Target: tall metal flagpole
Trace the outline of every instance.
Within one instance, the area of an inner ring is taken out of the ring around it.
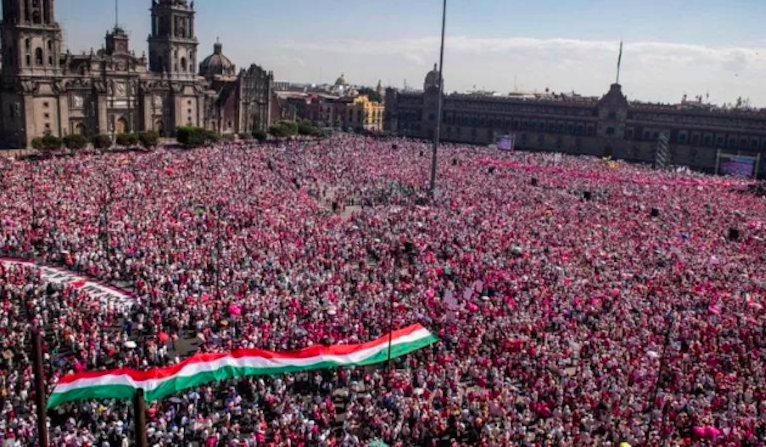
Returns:
[[[48,447],[48,432],[46,411],[47,401],[43,363],[42,336],[38,328],[32,328],[33,362],[35,386],[35,400],[37,416],[38,440],[39,447]]]
[[[617,71],[616,84],[620,84],[621,65],[623,54],[623,42],[621,39],[620,44],[620,48],[618,60]]]
[[[146,407],[143,389],[137,389],[134,394],[133,398],[134,414],[134,432],[135,438],[134,442],[136,447],[148,447],[146,427]]]
[[[443,94],[444,90],[443,85],[444,52],[445,44],[446,19],[447,11],[447,0],[443,0],[443,13],[442,22],[441,45],[440,54],[439,77],[439,94],[436,121],[436,128],[434,138],[429,195],[433,199],[436,186],[436,179],[438,162],[437,158],[440,141],[440,134],[442,117],[443,99]]]

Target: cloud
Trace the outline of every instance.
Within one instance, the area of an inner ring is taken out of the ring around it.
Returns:
[[[518,75],[529,89],[551,88],[561,90],[572,88],[587,94],[603,94],[614,79],[619,42],[572,39],[544,39],[525,37],[501,38],[483,38],[462,35],[448,37],[445,72],[449,89],[465,90],[477,85],[507,92],[513,84],[508,81]],[[762,85],[761,78],[766,72],[766,48],[723,46],[645,41],[641,42],[626,42],[624,46],[623,83],[639,99],[659,101],[677,101],[685,92],[691,95],[711,93],[711,98],[721,101],[732,101],[738,96],[751,97],[755,103],[766,104],[766,86]],[[423,73],[438,56],[439,39],[434,37],[373,40],[352,39],[319,41],[285,41],[276,43],[276,49],[303,55],[312,54],[330,60],[334,58],[345,61],[351,56],[360,61],[385,61],[383,77],[397,77],[397,71],[408,74]],[[368,74],[360,69],[361,77]]]

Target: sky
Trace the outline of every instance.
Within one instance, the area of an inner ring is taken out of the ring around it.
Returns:
[[[766,108],[766,30],[761,23],[766,14],[765,0],[448,0],[447,34],[444,73],[447,91],[489,90],[504,94],[513,90],[571,92],[592,96],[604,95],[615,80],[620,39],[625,42],[621,82],[628,99],[657,102],[679,102],[684,95],[704,97],[717,104],[735,101],[738,97],[749,98],[755,106]],[[275,79],[309,83],[333,82],[342,72],[352,84],[375,86],[380,79],[385,86],[422,88],[424,77],[438,60],[442,0],[196,0],[196,24],[201,56],[211,53],[217,36],[224,46],[224,53],[240,68],[254,62],[275,73]],[[57,0],[56,17],[65,29],[66,47],[74,53],[102,47],[105,32],[115,24],[114,0]],[[151,0],[120,0],[119,22],[132,35],[132,45],[138,55],[147,51]]]

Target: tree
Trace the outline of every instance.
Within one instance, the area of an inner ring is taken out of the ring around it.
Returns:
[[[61,139],[50,134],[47,134],[41,138],[40,137],[33,139],[31,144],[33,148],[46,152],[50,152],[61,149],[63,143]]]
[[[253,130],[252,135],[253,138],[260,143],[267,141],[268,137],[267,133],[264,131],[260,129],[255,129],[257,130]]]
[[[112,143],[112,139],[107,135],[99,134],[100,135],[95,135],[91,138],[91,142],[95,149],[106,149],[111,147]]]
[[[299,124],[294,121],[281,121],[277,124],[281,126],[282,126],[286,129],[288,136],[293,136],[298,135],[299,131]]]
[[[160,137],[159,133],[155,131],[146,131],[138,133],[138,138],[142,146],[147,149],[151,149],[156,147],[158,145]]]
[[[364,87],[358,90],[358,91],[360,95],[364,95],[368,96],[369,100],[375,102],[380,103],[384,102],[382,97],[378,92],[371,88],[367,87]]]
[[[63,143],[66,148],[73,150],[81,150],[85,148],[88,144],[88,140],[84,136],[77,134],[71,134],[63,137]]]
[[[269,128],[269,133],[273,136],[278,139],[290,137],[291,133],[289,128],[285,126],[281,123],[274,125]]]
[[[119,146],[128,147],[133,147],[139,144],[139,138],[137,134],[133,133],[123,133],[116,136],[116,141]]]
[[[306,121],[302,121],[298,123],[298,134],[306,136],[318,137],[322,136],[322,131],[318,128],[312,125]]]
[[[216,142],[220,140],[220,136],[214,132],[198,127],[180,127],[176,129],[176,134],[178,142],[186,147],[197,147]]]

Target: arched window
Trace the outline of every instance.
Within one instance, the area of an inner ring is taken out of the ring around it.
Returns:
[[[187,62],[186,58],[181,58],[181,66],[182,72],[186,72],[187,70]]]
[[[44,58],[43,49],[38,47],[35,51],[35,61],[36,65],[41,66],[44,64]]]
[[[31,41],[28,37],[25,41],[25,47],[27,51],[31,51]]]

